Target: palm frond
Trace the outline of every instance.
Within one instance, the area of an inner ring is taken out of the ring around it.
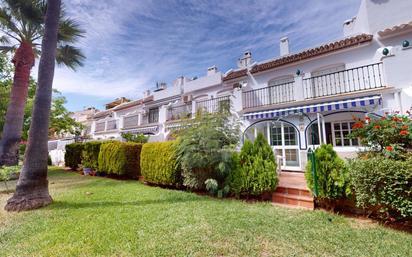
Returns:
[[[16,47],[14,46],[0,46],[0,53],[6,54],[7,53],[12,52],[16,50]]]
[[[0,37],[0,43],[2,44],[9,45],[11,43],[9,38],[7,36],[3,35],[1,36]]]
[[[61,19],[59,24],[58,39],[59,42],[73,43],[77,41],[79,38],[84,37],[85,31],[81,29],[79,24],[74,20],[69,18],[65,18]]]
[[[20,31],[17,25],[13,19],[13,17],[10,12],[7,8],[3,7],[4,8],[0,8],[0,28],[6,33],[10,34],[10,32],[14,33],[15,35],[12,36],[19,36],[20,32]]]
[[[86,58],[79,48],[69,45],[62,45],[57,48],[56,61],[59,65],[63,64],[68,67],[74,70],[76,70],[77,67],[82,66],[83,66],[83,63]]]
[[[7,4],[9,8],[14,15],[15,16],[21,18],[19,19],[28,23],[37,24],[41,25],[44,21],[44,17],[46,12],[46,1],[42,0],[4,0]]]

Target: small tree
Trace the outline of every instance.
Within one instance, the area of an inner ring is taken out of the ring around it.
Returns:
[[[177,145],[177,159],[178,163],[182,169],[183,184],[189,188],[198,190],[206,188],[205,180],[214,179],[218,185],[218,188],[224,188],[226,178],[233,166],[233,160],[232,156],[236,145],[238,144],[240,135],[239,122],[231,117],[228,112],[221,112],[213,114],[200,112],[195,119],[188,121],[184,128],[176,132],[179,142]],[[209,181],[209,184],[214,184],[214,182]]]
[[[240,153],[239,162],[239,166],[231,174],[229,178],[229,183],[231,191],[238,196],[242,195],[247,196],[253,195],[257,196],[263,193],[273,191],[276,187],[278,180],[276,170],[277,166],[273,151],[267,141],[261,133],[259,133],[254,143],[248,140],[245,141]]]
[[[147,143],[149,138],[149,136],[147,136],[141,133],[137,134],[128,133],[124,133],[123,135],[122,133],[122,138],[126,140],[126,142],[142,143]]]

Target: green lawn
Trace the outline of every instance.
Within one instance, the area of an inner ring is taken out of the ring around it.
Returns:
[[[275,207],[268,203],[258,203],[252,204],[234,200],[219,200],[190,193],[147,186],[135,181],[118,181],[105,178],[85,177],[72,173],[54,170],[50,174],[50,185],[54,203],[50,206],[39,210],[15,214],[0,211],[0,256],[7,256],[329,256],[412,256],[412,235],[392,230],[368,221],[355,220],[320,211],[307,211]],[[5,201],[10,196],[0,192],[0,205],[4,206]],[[4,189],[4,185],[0,185],[0,191]]]

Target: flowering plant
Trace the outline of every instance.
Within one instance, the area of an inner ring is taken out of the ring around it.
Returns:
[[[398,159],[404,157],[408,150],[412,150],[412,120],[409,114],[407,115],[402,115],[398,113],[391,114],[385,113],[384,117],[378,118],[367,117],[364,119],[354,118],[355,122],[352,128],[352,132],[350,136],[353,138],[359,138],[364,146],[368,147],[370,151],[381,153],[390,158]]]

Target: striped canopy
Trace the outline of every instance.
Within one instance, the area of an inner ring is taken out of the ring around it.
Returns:
[[[159,128],[159,126],[157,125],[153,126],[149,126],[137,128],[123,131],[122,133],[128,133],[137,134],[144,133],[142,134],[149,133],[154,133],[158,132]]]
[[[271,118],[279,117],[303,113],[315,113],[329,111],[344,110],[359,107],[363,107],[371,105],[380,105],[383,98],[379,95],[373,95],[375,96],[370,96],[336,101],[332,102],[328,102],[310,105],[288,108],[270,110],[247,113],[243,115],[244,119],[249,120]]]

